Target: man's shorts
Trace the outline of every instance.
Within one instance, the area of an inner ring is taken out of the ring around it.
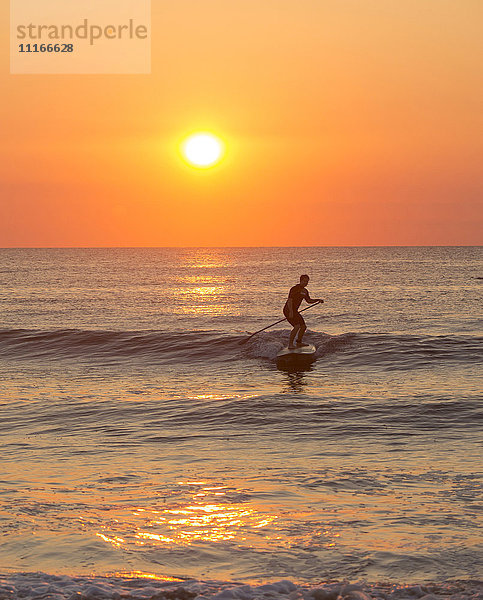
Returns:
[[[284,310],[284,314],[288,322],[294,327],[299,325],[304,326],[305,326],[305,322],[302,316],[299,312],[294,312],[292,317],[291,319],[288,315],[288,311]]]

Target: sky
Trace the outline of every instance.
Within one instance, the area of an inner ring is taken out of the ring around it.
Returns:
[[[482,171],[483,1],[475,0],[152,0],[152,73],[148,75],[11,75],[9,71],[9,1],[0,0],[0,247],[206,246],[477,245],[482,243]],[[197,170],[180,159],[178,147],[184,136],[197,130],[213,132],[226,142],[226,156],[212,169]]]

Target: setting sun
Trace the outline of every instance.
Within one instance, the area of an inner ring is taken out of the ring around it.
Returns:
[[[206,168],[211,167],[219,163],[223,156],[224,152],[224,144],[219,138],[212,134],[208,133],[198,133],[190,136],[182,143],[182,154],[185,160],[191,165],[200,168]]]

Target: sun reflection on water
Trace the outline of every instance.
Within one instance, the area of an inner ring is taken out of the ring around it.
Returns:
[[[97,536],[116,547],[120,547],[125,543],[125,539],[116,536],[110,537],[109,537],[104,534],[100,533],[96,533]]]
[[[222,289],[221,286],[217,286],[213,285],[209,286],[205,285],[206,286],[201,286],[195,287],[181,291],[178,294],[181,296],[212,296],[213,294],[220,293]]]
[[[169,576],[165,576],[141,571],[116,571],[106,573],[106,577],[116,577],[130,579],[152,579],[160,581],[171,582],[181,582],[185,580],[178,578]]]
[[[205,487],[202,492],[193,495],[194,503],[178,508],[169,508],[157,514],[149,523],[150,527],[160,526],[167,531],[169,535],[144,531],[136,532],[136,538],[147,539],[163,544],[190,545],[196,542],[216,542],[233,540],[242,541],[246,540],[250,530],[263,528],[273,522],[278,517],[274,515],[263,515],[253,507],[236,503],[216,503],[203,504],[202,498],[206,496],[205,492],[211,492],[211,495],[225,496],[225,492],[219,491],[223,487]],[[192,486],[195,482],[190,482]]]
[[[232,259],[224,253],[216,250],[197,249],[193,251],[189,251],[182,257],[181,268],[189,271],[183,277],[183,284],[171,289],[170,293],[178,299],[180,313],[184,314],[205,315],[217,316],[226,314],[230,307],[230,295],[227,290],[229,284],[226,276],[218,271],[231,265]]]
[[[228,253],[219,249],[207,249],[200,248],[187,250],[182,259],[182,265],[189,268],[196,269],[217,269],[229,266],[233,263],[233,257]]]
[[[131,533],[130,540],[110,533],[107,525],[104,532],[95,533],[99,537],[116,548],[123,547],[129,543],[144,546],[148,544],[152,546],[186,546],[201,542],[213,543],[231,541],[242,542],[253,536],[259,536],[259,531],[267,527],[279,517],[275,514],[269,514],[244,501],[230,501],[229,495],[234,493],[222,485],[214,485],[202,480],[194,481],[178,481],[177,485],[190,488],[188,502],[179,503],[161,510],[155,508],[149,509],[138,507],[131,510],[131,519],[134,518],[135,528]],[[111,524],[121,525],[118,520],[112,519]]]
[[[246,490],[231,488],[214,481],[193,479],[177,481],[171,492],[172,502],[163,506],[159,504],[149,507],[132,507],[124,513],[123,518],[111,520],[102,524],[97,536],[117,549],[132,551],[136,549],[157,549],[161,551],[204,544],[240,544],[249,548],[320,548],[332,549],[339,544],[340,533],[331,523],[320,521],[320,516],[306,510],[280,511],[276,504],[266,505],[254,503],[251,494]]]
[[[234,393],[230,394],[202,394],[192,395],[188,397],[191,400],[236,400],[234,399],[241,400],[245,400],[256,397],[255,393],[251,395],[247,394],[237,394]]]
[[[192,278],[193,286],[177,289],[173,289],[172,293],[178,298],[179,306],[179,311],[184,314],[208,314],[213,315],[226,314],[230,307],[229,299],[226,292],[226,284],[218,278],[203,277],[197,278]]]

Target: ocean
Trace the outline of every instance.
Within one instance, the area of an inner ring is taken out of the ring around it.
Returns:
[[[482,361],[481,292],[483,269],[481,247],[210,248],[0,249],[0,419],[1,445],[0,500],[0,598],[217,598],[247,600],[254,597],[334,599],[481,598],[483,544],[481,534],[481,367]],[[249,334],[278,320],[289,289],[304,272],[310,275],[309,294],[326,302],[304,313],[308,326],[306,340],[317,347],[315,363],[280,368],[274,357],[288,341],[289,325],[283,322],[241,344]]]

